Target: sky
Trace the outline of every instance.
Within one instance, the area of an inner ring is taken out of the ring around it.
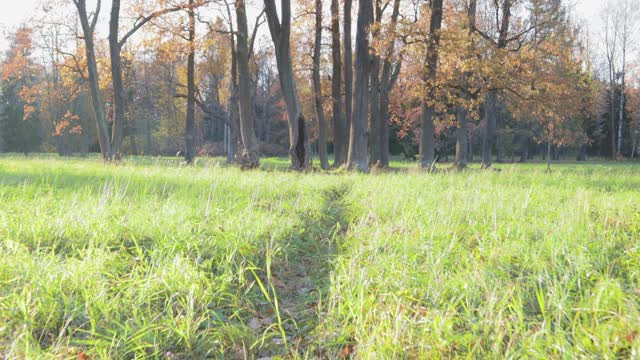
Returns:
[[[19,1],[3,1],[3,11],[0,12],[0,23],[4,26],[13,26],[21,22],[29,17],[30,13],[32,13],[37,6],[38,0],[21,0]]]
[[[42,0],[25,0],[13,1],[3,0],[2,12],[0,10],[0,51],[5,51],[8,45],[5,32],[8,29],[12,29],[24,22],[32,15],[38,5]],[[597,22],[597,11],[600,5],[605,0],[573,0],[575,3],[575,9],[577,14],[591,24]]]
[[[8,42],[6,38],[6,30],[14,28],[29,18],[36,8],[39,0],[27,0],[11,1],[3,0],[2,11],[0,11],[0,51],[5,51],[8,45]]]

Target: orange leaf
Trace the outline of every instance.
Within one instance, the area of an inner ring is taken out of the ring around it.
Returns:
[[[355,346],[351,344],[349,344],[343,348],[338,357],[342,359],[350,358],[355,352]]]

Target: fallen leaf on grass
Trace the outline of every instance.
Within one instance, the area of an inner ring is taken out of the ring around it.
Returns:
[[[355,346],[351,344],[347,344],[342,350],[338,356],[339,358],[344,359],[350,358],[355,352]]]

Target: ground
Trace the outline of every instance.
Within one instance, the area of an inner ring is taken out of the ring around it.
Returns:
[[[554,164],[552,173],[545,173],[545,165],[496,165],[500,171],[468,170],[424,174],[409,164],[396,164],[401,170],[363,175],[335,171],[300,174],[282,170],[287,161],[267,159],[262,170],[244,171],[223,165],[221,160],[201,160],[190,168],[173,159],[131,158],[118,165],[106,165],[95,158],[62,159],[52,156],[0,156],[0,358],[231,358],[483,358],[516,358],[637,357],[640,344],[640,163]]]

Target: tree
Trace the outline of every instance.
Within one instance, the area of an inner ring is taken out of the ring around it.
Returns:
[[[129,31],[120,38],[119,34],[120,24],[121,0],[112,0],[112,4],[109,25],[109,44],[111,67],[113,94],[113,115],[111,145],[111,153],[108,158],[120,159],[120,151],[123,135],[123,130],[125,119],[125,110],[124,91],[122,71],[122,49],[129,39],[145,25],[151,21],[163,15],[185,9],[193,11],[197,7],[202,6],[206,1],[197,2],[189,0],[188,2],[163,9],[150,12],[148,15],[139,15],[135,22]],[[188,144],[186,154],[190,153]],[[193,148],[191,152],[196,152]]]
[[[372,0],[359,0],[356,34],[356,74],[354,90],[354,104],[353,115],[350,126],[349,148],[347,164],[350,169],[365,172],[369,171],[368,157],[367,144],[368,146],[367,125],[368,106],[369,96],[369,85],[371,66],[369,52],[369,35],[372,19]]]
[[[491,86],[485,96],[484,102],[485,128],[483,133],[482,150],[482,167],[487,168],[491,167],[492,161],[492,150],[496,143],[496,104],[498,97],[498,90],[496,86]],[[486,34],[474,27],[486,39],[496,48],[496,53],[499,57],[505,50],[509,42],[509,34],[512,17],[512,8],[517,0],[502,0],[501,7],[496,0],[495,4],[496,7],[495,20],[498,36],[495,40]]]
[[[340,15],[339,0],[331,0],[331,33],[332,71],[331,86],[332,108],[333,137],[334,159],[334,166],[338,166],[345,163],[347,154],[347,131],[346,120],[342,112],[342,95],[341,91],[342,85],[342,66],[341,51],[340,28]]]
[[[380,95],[380,66],[381,58],[379,52],[375,51],[375,45],[374,49],[370,54],[371,62],[369,96],[369,115],[368,132],[369,166],[379,166],[381,158],[381,145],[379,137],[380,131],[380,111],[379,107]],[[375,0],[373,9],[371,31],[371,41],[374,45],[380,41],[380,35],[382,23],[383,8],[380,0]]]
[[[517,81],[522,63],[525,59],[519,53],[529,45],[536,46],[543,43],[561,21],[564,11],[560,0],[497,0],[490,4],[487,15],[487,20],[474,25],[473,30],[483,41],[485,52],[482,68],[488,68],[480,74],[485,81],[484,110],[484,129],[482,143],[482,167],[487,168],[491,167],[492,161],[492,152],[497,143],[497,122],[498,100],[504,100],[510,96],[522,96],[513,90],[512,81]]]
[[[618,51],[619,28],[615,14],[613,14],[613,8],[608,8],[603,12],[604,20],[604,33],[605,53],[608,71],[609,89],[608,93],[609,97],[609,117],[611,154],[611,158],[615,158],[616,154],[615,127],[615,106],[616,68],[616,60],[618,55]]]
[[[395,63],[395,66],[393,62],[397,28],[400,6],[400,0],[395,0],[391,17],[386,33],[387,38],[382,43],[379,50],[383,53],[382,68],[379,84],[380,88],[379,93],[379,112],[380,116],[379,129],[374,133],[370,135],[378,140],[380,144],[380,158],[379,167],[389,167],[389,124],[390,120],[389,105],[389,96],[399,76],[402,64],[400,55]]]
[[[238,28],[237,35],[237,49],[236,51],[239,80],[238,85],[239,91],[240,129],[243,148],[241,159],[241,163],[243,167],[254,168],[259,165],[259,160],[257,152],[257,143],[254,126],[254,114],[251,91],[249,64],[249,56],[248,29],[245,4],[244,0],[236,0],[236,15]]]
[[[34,27],[34,45],[38,53],[42,54],[39,66],[37,81],[23,88],[20,94],[26,113],[37,111],[41,126],[51,137],[43,136],[44,144],[52,138],[55,143],[55,149],[60,156],[71,155],[74,149],[74,145],[82,145],[81,141],[77,141],[78,135],[87,135],[88,127],[83,127],[83,122],[80,117],[81,112],[79,108],[84,97],[82,96],[86,89],[85,68],[77,44],[73,50],[69,44],[74,44],[73,39],[75,35],[66,31],[64,26],[57,22],[44,22]],[[86,152],[86,148],[80,146],[79,151]]]
[[[468,161],[467,157],[468,137],[467,123],[469,110],[464,106],[459,104],[457,107],[456,112],[458,122],[456,134],[455,164],[459,169],[466,167]],[[468,5],[467,14],[467,22],[463,22],[463,29],[468,37],[467,39],[467,43],[469,47],[473,48],[474,44],[473,39],[473,30],[476,22],[477,0],[470,0]],[[466,100],[470,100],[471,90],[469,84],[469,80],[472,75],[472,71],[465,71],[461,76],[461,84],[463,93],[462,97]],[[469,60],[470,56],[465,56],[463,60]]]
[[[123,125],[125,118],[123,81],[122,76],[121,50],[122,46],[118,35],[120,14],[120,0],[112,0],[112,4],[109,27],[109,42],[111,66],[113,94],[113,102],[114,112],[112,129],[111,148],[111,152],[108,158],[120,159],[120,149],[123,133]]]
[[[435,86],[438,63],[438,57],[442,19],[443,0],[432,0],[430,4],[430,16],[429,35],[423,79],[425,86],[428,90],[422,101],[422,122],[420,146],[420,161],[423,168],[431,169],[435,162],[434,150],[435,150],[434,128],[433,119],[435,108],[433,102],[434,86]]]
[[[388,131],[389,111],[388,107],[389,96],[401,67],[401,62],[398,58],[394,68],[396,29],[400,7],[400,0],[394,0],[393,5],[393,10],[388,23],[383,22],[384,12],[389,3],[383,5],[381,1],[376,0],[374,8],[374,18],[371,30],[372,45],[371,58],[370,100],[369,129],[369,149],[370,153],[369,162],[371,166],[386,167],[389,163],[389,138]]]
[[[78,12],[84,40],[88,75],[88,83],[91,95],[101,153],[104,160],[108,161],[112,159],[111,141],[109,137],[105,114],[103,99],[100,90],[100,82],[96,57],[94,38],[95,30],[98,20],[101,8],[101,0],[98,0],[94,11],[89,15],[87,8],[86,0],[72,0]]]
[[[240,124],[239,113],[238,90],[238,65],[237,56],[236,35],[233,24],[230,3],[225,0],[225,5],[228,19],[230,52],[231,57],[230,62],[231,64],[230,73],[229,91],[230,95],[227,104],[227,111],[229,114],[229,121],[225,126],[225,133],[224,137],[226,158],[228,163],[233,163],[236,159],[237,145],[239,141],[239,130]]]
[[[313,67],[312,76],[314,92],[314,102],[319,129],[319,156],[321,166],[324,170],[329,168],[327,149],[327,127],[323,109],[322,92],[320,70],[321,51],[322,41],[322,0],[315,0],[315,36],[313,58]]]
[[[342,141],[344,145],[343,152],[344,159],[346,162],[348,156],[353,106],[353,85],[352,36],[352,0],[344,0],[343,23],[343,39],[344,59],[343,63],[344,73],[344,90],[345,94],[344,98],[345,124],[346,131],[343,135]]]
[[[551,161],[554,157],[551,150],[571,145],[583,145],[586,136],[584,122],[590,117],[594,116],[592,107],[587,104],[594,102],[593,95],[594,84],[590,73],[584,69],[580,45],[576,41],[575,30],[563,21],[555,27],[554,33],[547,36],[544,42],[535,42],[521,50],[522,58],[531,60],[542,59],[540,65],[535,61],[527,61],[516,90],[521,96],[511,102],[510,110],[515,119],[527,114],[527,118],[534,119],[529,125],[534,134],[534,139],[541,143],[546,143],[547,170],[550,171]]]
[[[640,139],[640,84],[636,83],[635,86],[628,87],[628,96],[627,94],[629,108],[631,109],[631,118],[630,129],[632,141],[632,145],[630,157],[634,159],[640,147],[639,145]]]
[[[11,151],[27,153],[36,150],[40,143],[37,119],[39,115],[37,104],[33,101],[25,101],[25,98],[31,98],[32,88],[37,85],[38,70],[31,57],[33,49],[32,35],[34,31],[30,28],[22,26],[13,35],[10,47],[6,54],[6,59],[1,65],[0,87],[2,91],[0,95],[0,108],[1,112],[0,123],[0,141],[3,151]]]
[[[195,53],[196,29],[195,24],[196,22],[194,5],[196,0],[188,0],[189,6],[187,10],[188,16],[188,35],[187,80],[187,109],[185,127],[185,160],[188,164],[193,163],[195,156],[195,108],[196,96],[195,92],[196,88],[195,81]]]
[[[615,15],[618,20],[614,23],[621,28],[617,32],[619,36],[621,64],[620,71],[620,100],[618,112],[618,135],[616,154],[618,157],[622,156],[623,133],[623,129],[625,114],[625,97],[627,66],[627,55],[632,41],[632,37],[637,30],[638,18],[640,15],[640,7],[636,1],[624,0],[620,0],[617,6],[617,11]]]
[[[299,170],[303,170],[311,167],[311,149],[309,141],[305,118],[298,98],[292,63],[290,44],[291,20],[291,0],[281,0],[281,9],[282,19],[279,18],[274,0],[264,0],[266,14],[272,41],[274,45],[280,86],[286,105],[288,118],[289,130],[289,153],[292,169]]]

